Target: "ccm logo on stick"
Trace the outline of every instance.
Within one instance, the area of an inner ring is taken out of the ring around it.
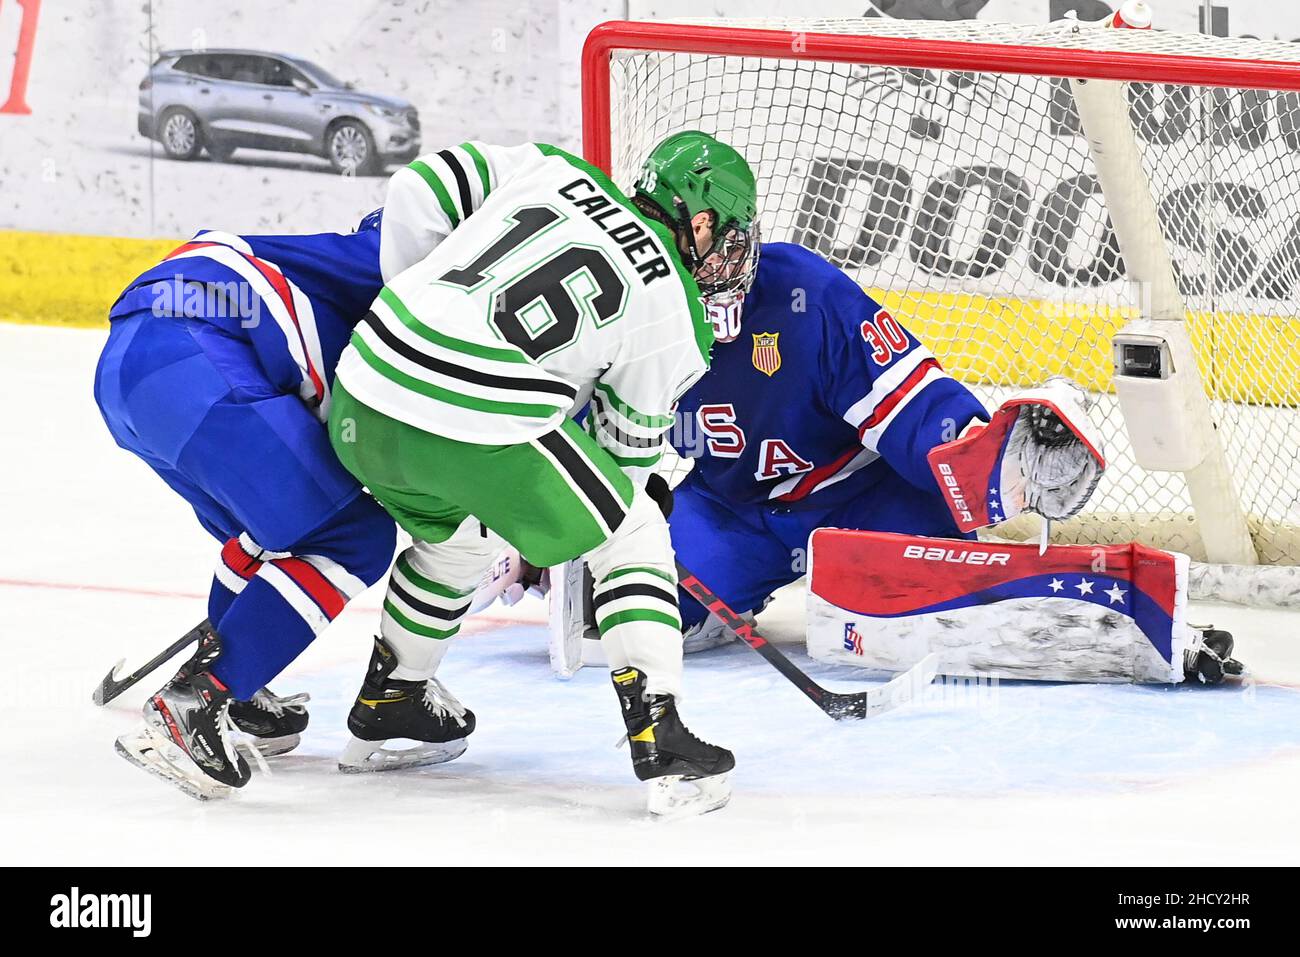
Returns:
[[[978,565],[1007,565],[1010,557],[1009,553],[998,553],[979,550],[965,551],[935,547],[927,547],[916,545],[905,546],[903,554],[904,558],[951,563]]]
[[[938,463],[938,469],[942,476],[947,493],[952,497],[955,507],[959,510],[961,519],[965,521],[973,521],[973,517],[966,502],[964,495],[953,473],[951,466],[945,463]]]

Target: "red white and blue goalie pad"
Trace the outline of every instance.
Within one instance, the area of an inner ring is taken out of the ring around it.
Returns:
[[[1000,406],[986,426],[976,426],[954,441],[938,445],[928,453],[927,460],[960,531],[969,532],[1015,518],[1024,511],[1025,481],[1019,456],[1008,453],[1021,411],[1027,406],[1045,407],[1054,411],[1104,470],[1105,464],[1100,437],[1085,410],[1074,401],[1068,390],[1047,387],[1019,392]]]
[[[809,654],[817,659],[889,671],[904,671],[931,652],[940,655],[940,673],[958,676],[1067,681],[1172,683],[1183,681],[1183,654],[1193,641],[1185,616],[1189,558],[1138,544],[1103,546],[1051,545],[1040,556],[1037,544],[997,544],[822,527],[810,535],[807,601]]]

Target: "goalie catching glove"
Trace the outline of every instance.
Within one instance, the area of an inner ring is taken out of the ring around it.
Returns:
[[[1042,387],[1020,393],[1003,403],[987,425],[974,425],[955,441],[936,446],[928,455],[930,466],[961,532],[968,532],[1014,518],[1024,512],[1034,512],[1052,521],[1072,517],[1086,504],[1106,467],[1100,436],[1087,414],[1089,399],[1084,391],[1068,380],[1054,376]]]

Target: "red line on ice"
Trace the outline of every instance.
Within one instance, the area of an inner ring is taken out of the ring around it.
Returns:
[[[0,587],[32,588],[65,591],[82,591],[126,595],[207,601],[207,594],[171,590],[152,589],[126,586],[0,578]],[[480,613],[468,618],[460,634],[473,633],[481,628],[469,630],[472,625],[512,627],[519,625],[538,625],[545,624],[543,619],[536,617],[487,615]],[[377,606],[357,606],[357,611],[377,614],[381,609]]]

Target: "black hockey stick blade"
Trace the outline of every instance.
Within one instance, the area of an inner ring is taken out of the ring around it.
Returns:
[[[92,694],[92,700],[96,706],[104,706],[188,646],[202,639],[212,631],[210,622],[206,618],[144,665],[122,678],[117,677],[119,670],[125,663],[125,659],[121,659],[108,673]]]
[[[768,641],[678,561],[677,566],[680,585],[752,649],[757,652],[829,716],[835,720],[864,719],[904,705],[918,697],[937,675],[938,657],[932,654],[884,685],[864,692],[838,693],[825,689],[807,675]]]

